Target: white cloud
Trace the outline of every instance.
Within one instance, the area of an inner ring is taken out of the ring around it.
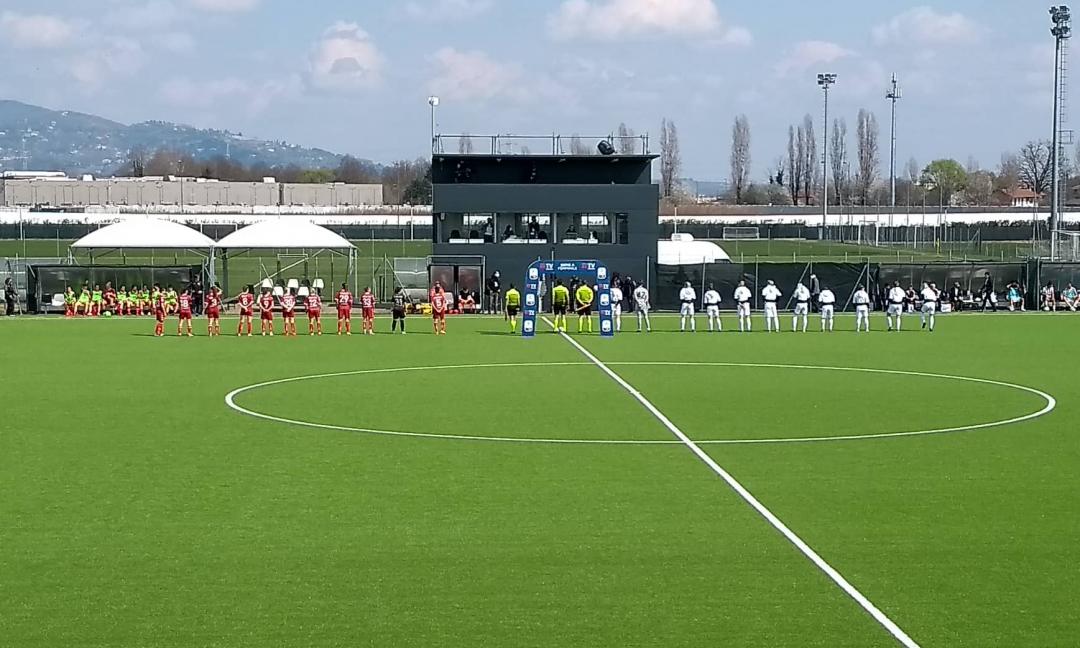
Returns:
[[[749,32],[743,28],[731,28],[724,24],[713,0],[565,0],[549,21],[549,30],[554,37],[561,39],[584,39],[602,41],[658,36],[691,36],[732,41],[730,44],[745,44],[749,39]]]
[[[228,77],[217,79],[204,79],[194,80],[185,76],[172,78],[161,84],[158,90],[158,98],[171,106],[185,109],[212,109],[223,103],[233,106],[238,104],[245,107],[249,115],[256,115],[262,112],[279,98],[297,96],[301,93],[302,83],[298,76],[292,75],[283,78],[255,81],[246,78]]]
[[[435,75],[428,86],[431,93],[452,100],[466,102],[502,101],[517,103],[529,103],[539,101],[550,101],[562,107],[568,107],[574,100],[568,90],[561,84],[547,75],[527,75],[521,66],[515,63],[501,62],[480,51],[463,51],[448,47],[439,50],[432,57],[436,68]]]
[[[246,12],[256,8],[259,4],[261,0],[187,0],[189,4],[197,9],[213,12],[228,13]]]
[[[853,52],[835,43],[824,41],[804,41],[796,44],[775,66],[776,73],[781,77],[804,72],[818,65],[828,64],[853,55]]]
[[[105,13],[103,22],[120,28],[139,31],[165,28],[181,18],[181,12],[170,0],[149,0],[146,2],[117,4],[112,10]]]
[[[405,3],[405,13],[411,18],[429,21],[458,20],[475,17],[487,12],[494,6],[493,0],[431,0],[424,2],[415,0]]]
[[[431,92],[438,96],[461,101],[488,100],[498,97],[512,96],[519,92],[522,81],[522,71],[518,65],[496,61],[481,51],[462,51],[447,47],[436,52],[433,57],[436,67],[436,75],[429,85]]]
[[[383,59],[378,50],[367,34],[357,24],[338,21],[325,32],[322,39],[316,43],[309,59],[310,71],[312,84],[321,89],[352,90],[374,86],[379,82]]]
[[[897,44],[946,45],[972,43],[978,39],[983,29],[976,23],[959,12],[940,13],[928,6],[919,6],[899,14],[888,21],[874,28],[871,33],[875,41],[880,44],[892,43]]]
[[[59,17],[45,14],[22,14],[10,11],[4,11],[0,16],[0,29],[14,46],[29,49],[40,48],[44,49],[53,48],[59,48],[68,45],[75,35],[75,27],[69,22]]]
[[[101,88],[109,78],[118,75],[129,75],[141,70],[145,58],[143,49],[139,42],[128,38],[110,38],[93,47],[78,54],[70,61],[69,72],[76,81],[87,89],[94,90]]]

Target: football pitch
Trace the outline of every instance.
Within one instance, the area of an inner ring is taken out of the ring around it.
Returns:
[[[884,333],[884,317],[875,313],[872,334],[856,334],[852,317],[838,318],[838,331],[739,334],[729,313],[724,334],[679,334],[677,317],[656,317],[652,334],[510,336],[501,317],[451,317],[446,336],[433,336],[428,318],[410,317],[408,336],[388,335],[389,319],[378,318],[378,336],[208,339],[199,319],[196,338],[153,338],[150,319],[5,318],[0,323],[4,378],[0,406],[0,638],[9,646],[448,646],[819,646],[1075,646],[1080,632],[1079,371],[1074,350],[1080,315],[942,315],[932,335],[909,316],[902,334]]]

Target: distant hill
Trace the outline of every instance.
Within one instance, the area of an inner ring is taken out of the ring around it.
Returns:
[[[126,125],[96,116],[70,111],[56,111],[15,101],[0,100],[0,170],[58,170],[73,174],[110,175],[127,160],[131,149],[141,149],[148,153],[164,148],[186,152],[198,161],[225,155],[246,166],[261,164],[276,168],[294,165],[303,168],[335,168],[343,156],[325,150],[308,148],[282,142],[251,139],[227,131],[197,128],[168,122],[154,121]]]

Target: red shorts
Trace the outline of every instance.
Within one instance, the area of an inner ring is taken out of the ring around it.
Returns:
[[[338,319],[351,319],[351,309],[347,308],[338,308]]]
[[[240,317],[253,317],[253,308],[240,308]]]
[[[282,313],[282,317],[286,319],[290,319],[295,318],[295,311],[293,310],[283,310]]]
[[[155,318],[157,322],[161,323],[165,321],[165,314],[164,310],[160,309],[155,309]]]
[[[445,319],[446,315],[446,313],[444,310],[443,312],[433,311],[432,314],[433,319],[437,320],[441,320]]]
[[[208,318],[213,319],[218,319],[220,316],[220,309],[217,307],[209,308],[206,312]]]
[[[261,311],[261,321],[273,321],[273,312],[269,310]]]
[[[373,319],[375,316],[375,309],[368,309],[364,308],[363,311],[363,319]]]
[[[178,316],[179,320],[183,321],[184,320],[192,320],[192,312],[188,311],[179,311]]]
[[[308,310],[307,313],[309,319],[321,319],[321,311],[317,310]]]

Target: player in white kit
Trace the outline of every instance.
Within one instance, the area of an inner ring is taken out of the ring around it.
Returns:
[[[616,332],[621,332],[622,303],[624,296],[622,290],[618,286],[613,284],[610,290],[610,297],[611,301],[612,315]]]
[[[803,283],[799,282],[796,287],[793,295],[796,301],[794,309],[793,321],[793,332],[798,331],[800,317],[802,321],[801,331],[805,333],[807,329],[809,309],[809,302],[811,298],[811,294],[809,290]]]
[[[746,286],[745,281],[740,280],[738,285],[734,292],[734,299],[736,303],[740,332],[749,332],[752,330],[750,301],[752,297],[750,290]]]
[[[819,295],[819,303],[821,310],[821,327],[823,332],[827,330],[832,333],[834,326],[834,314],[836,299],[834,294],[829,288],[825,288]]]
[[[720,318],[720,309],[721,297],[712,284],[710,284],[703,297],[704,307],[707,315],[709,331],[722,331],[722,324]]]
[[[696,291],[692,287],[690,283],[686,282],[679,293],[679,299],[681,303],[680,310],[680,331],[686,332],[687,321],[689,321],[691,332],[696,331],[695,306],[697,299]]]
[[[852,298],[854,304],[856,309],[856,331],[870,331],[870,307],[871,301],[870,296],[863,286],[859,285]]]
[[[634,290],[633,295],[637,317],[637,332],[642,332],[642,323],[644,322],[646,332],[651,332],[651,327],[649,319],[650,302],[649,299],[649,292],[646,286],[642,284],[637,286]]]
[[[906,291],[900,286],[899,282],[894,282],[887,294],[887,319],[889,331],[900,331],[902,326],[902,318],[906,297]]]
[[[764,313],[767,332],[780,332],[780,322],[778,314],[778,300],[783,296],[781,291],[777,288],[773,280],[768,280],[767,284],[761,294],[764,301]]]
[[[935,316],[940,295],[935,284],[924,282],[920,294],[922,299],[921,314],[921,318],[922,328],[926,329],[928,325],[930,333],[934,331],[935,323]]]

